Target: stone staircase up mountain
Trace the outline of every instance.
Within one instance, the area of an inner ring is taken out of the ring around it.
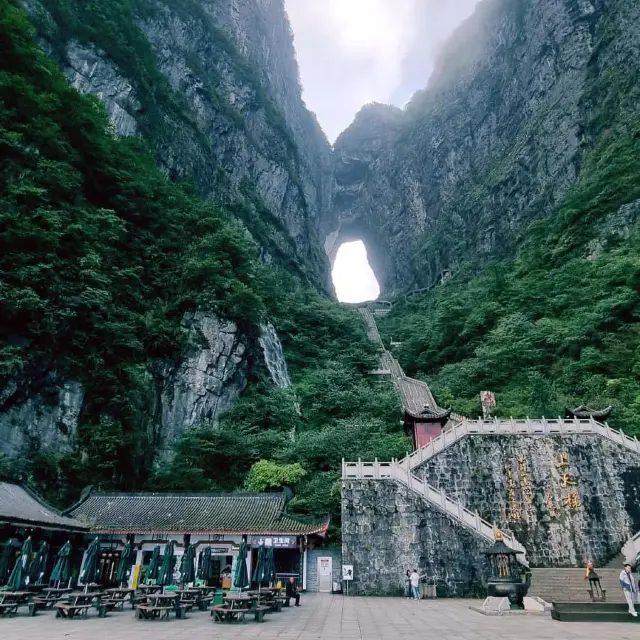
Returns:
[[[536,568],[531,570],[532,574],[532,581],[528,596],[543,598],[547,603],[564,602],[571,603],[590,602],[590,597],[588,593],[588,581],[584,580],[585,568]],[[618,578],[622,565],[617,568],[595,568],[596,572],[599,576],[602,589],[606,591],[606,601],[612,603],[624,603],[625,599],[619,586]]]
[[[435,399],[428,385],[422,381],[407,377],[398,361],[385,347],[379,333],[373,312],[368,307],[362,307],[358,309],[365,320],[369,339],[382,349],[380,360],[380,371],[388,373],[393,381],[401,396],[405,410],[415,415],[421,413],[426,406],[432,409],[438,409]]]

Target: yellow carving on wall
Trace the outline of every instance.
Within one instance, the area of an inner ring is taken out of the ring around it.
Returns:
[[[565,496],[563,500],[563,504],[571,510],[575,511],[579,510],[582,505],[579,494],[576,492],[571,492]]]

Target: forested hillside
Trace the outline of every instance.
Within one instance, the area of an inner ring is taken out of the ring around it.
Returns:
[[[440,404],[474,417],[481,413],[479,394],[482,389],[497,392],[497,416],[557,416],[584,402],[594,409],[614,405],[610,424],[631,434],[640,434],[640,228],[640,121],[633,116],[612,120],[603,118],[597,123],[616,123],[601,134],[601,141],[587,158],[580,180],[550,219],[536,223],[527,230],[526,239],[516,260],[494,262],[476,274],[473,264],[426,295],[413,297],[397,305],[382,326],[383,333],[403,342],[399,357],[409,373],[426,376],[436,392]],[[637,95],[638,84],[632,80],[623,84],[614,84],[606,102],[607,106],[623,104],[621,92]]]
[[[38,47],[26,15],[6,0],[0,0],[0,345],[0,380],[3,408],[21,378],[36,381],[45,373],[79,381],[86,390],[75,448],[66,452],[34,447],[19,458],[0,458],[0,474],[32,481],[52,500],[67,505],[88,483],[107,488],[239,489],[247,485],[259,489],[300,481],[296,506],[303,513],[337,512],[336,482],[341,458],[367,454],[387,457],[405,452],[406,441],[397,424],[398,398],[390,391],[381,391],[366,377],[377,358],[356,315],[320,295],[296,275],[258,261],[258,245],[224,207],[205,202],[187,186],[174,183],[159,170],[139,139],[115,137],[103,107],[95,98],[78,94]],[[244,397],[220,425],[198,425],[177,441],[174,461],[154,464],[147,427],[148,384],[156,363],[177,359],[184,347],[183,314],[198,309],[235,321],[248,336],[256,333],[258,325],[268,317],[279,331],[294,383],[290,389],[278,389],[256,362]],[[248,476],[253,463],[267,460]]]

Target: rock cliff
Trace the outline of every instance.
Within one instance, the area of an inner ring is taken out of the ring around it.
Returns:
[[[356,229],[370,245],[369,252],[384,294],[432,285],[444,270],[455,270],[465,262],[512,253],[530,221],[548,215],[579,177],[584,154],[602,133],[598,120],[608,96],[607,83],[613,78],[620,82],[636,71],[640,47],[640,3],[614,0],[547,0],[541,3],[524,3],[519,0],[482,0],[473,16],[459,28],[442,52],[427,89],[416,94],[402,114],[383,106],[367,106],[336,142],[333,159],[336,197],[322,236],[332,246]],[[610,112],[604,121],[615,122],[617,116]],[[623,104],[621,111],[634,108]]]
[[[331,199],[330,146],[316,120],[302,100],[292,36],[282,0],[203,0],[180,2],[173,0],[139,0],[106,8],[104,17],[79,3],[71,2],[64,7],[51,0],[25,0],[24,4],[35,22],[42,47],[60,64],[71,84],[81,92],[95,94],[105,104],[116,132],[121,136],[142,135],[152,144],[160,165],[174,178],[192,180],[203,195],[221,203],[236,203],[235,212],[262,246],[264,260],[276,260],[297,271],[324,290],[331,291],[327,261],[318,242],[316,224]],[[115,40],[111,29],[120,30]]]

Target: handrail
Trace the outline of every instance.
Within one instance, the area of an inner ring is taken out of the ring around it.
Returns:
[[[621,430],[612,429],[607,423],[600,423],[592,418],[584,419],[544,419],[511,419],[504,420],[464,420],[445,431],[425,445],[399,461],[400,466],[413,470],[445,449],[467,436],[476,435],[557,435],[594,434],[603,437],[632,451],[640,453],[640,441],[635,437],[628,436]]]
[[[495,541],[496,527],[491,523],[481,518],[478,512],[469,510],[462,503],[447,496],[445,492],[436,488],[400,467],[396,462],[364,462],[360,461],[353,463],[342,461],[342,479],[372,480],[395,480],[419,495],[437,509],[456,520],[463,526],[474,531],[490,542]],[[521,563],[527,565],[525,548],[516,540],[514,536],[505,534],[505,543],[526,557],[518,558]]]

